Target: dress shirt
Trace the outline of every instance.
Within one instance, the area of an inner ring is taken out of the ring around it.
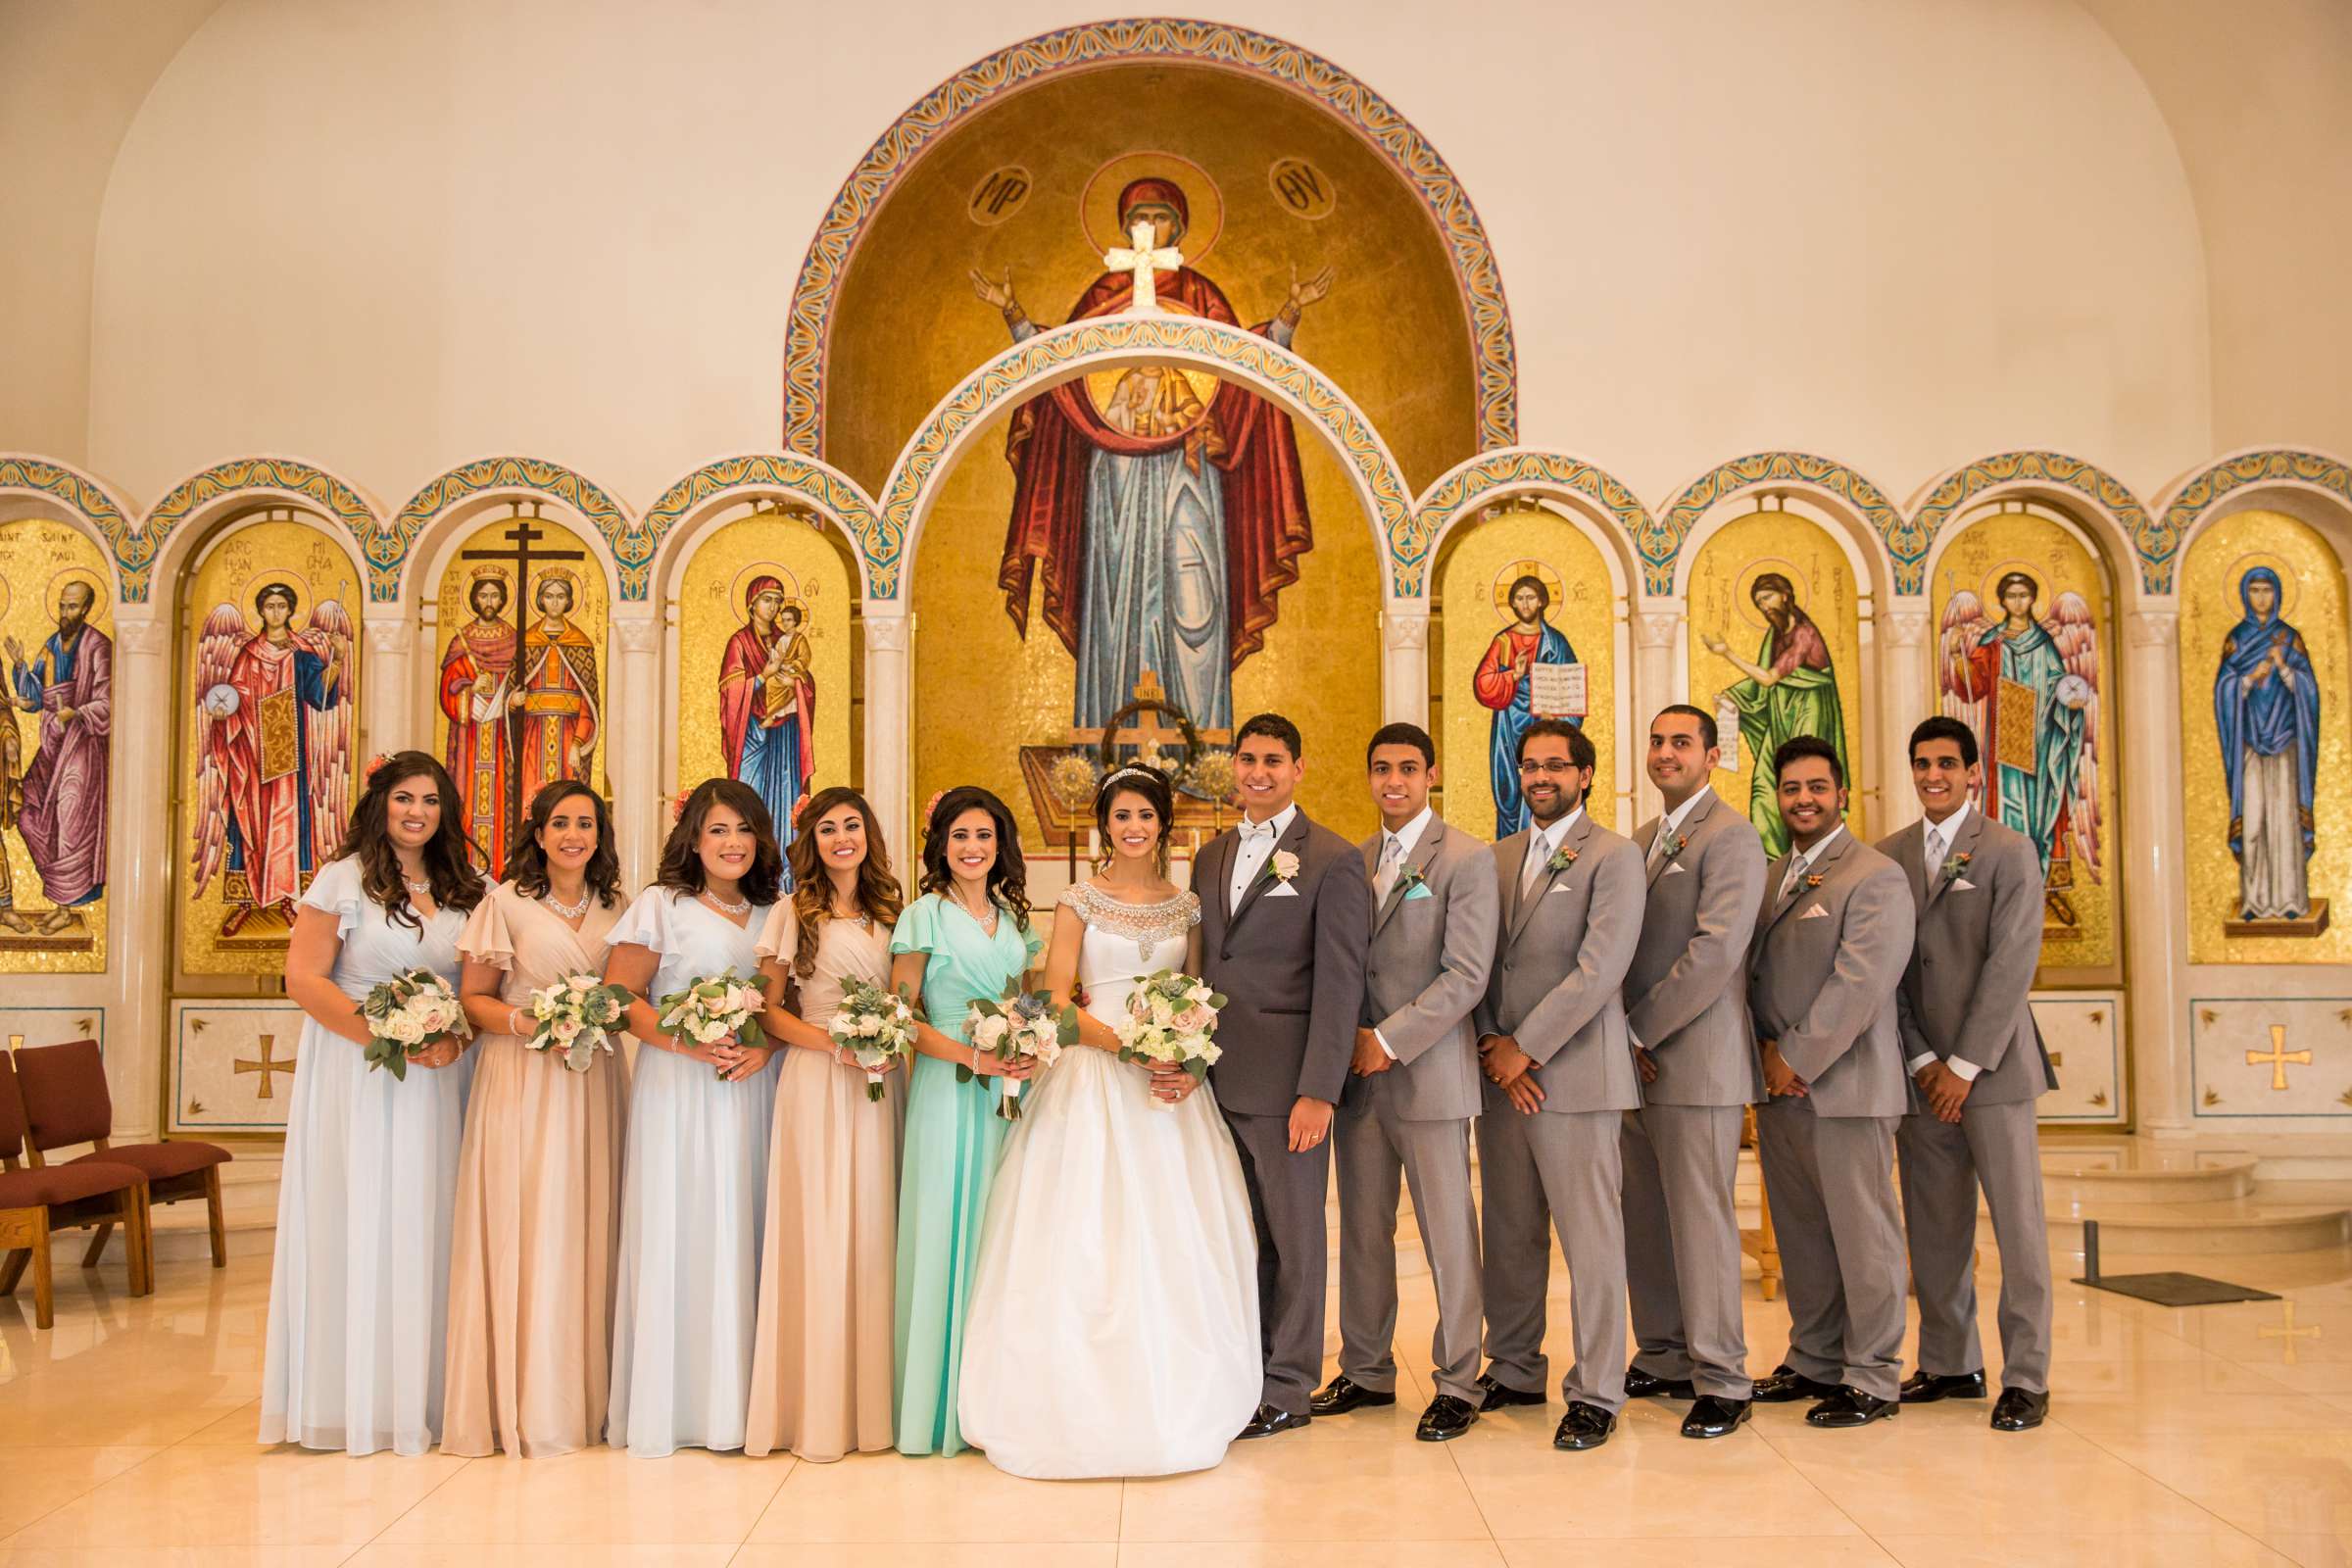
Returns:
[[[1278,843],[1294,822],[1298,809],[1294,802],[1263,824],[1254,824],[1246,819],[1237,826],[1238,841],[1228,898],[1228,906],[1237,910],[1252,881],[1262,872]]]

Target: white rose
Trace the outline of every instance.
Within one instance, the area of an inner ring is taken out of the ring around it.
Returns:
[[[711,1019],[699,1024],[692,1032],[694,1037],[700,1044],[710,1045],[723,1040],[732,1032],[725,1019]]]
[[[555,1039],[568,1045],[581,1031],[582,1025],[573,1019],[564,1019],[554,1025],[553,1032]]]
[[[988,1015],[981,1018],[971,1029],[971,1044],[985,1050],[996,1050],[1008,1034],[1010,1026],[1006,1019],[999,1015]]]

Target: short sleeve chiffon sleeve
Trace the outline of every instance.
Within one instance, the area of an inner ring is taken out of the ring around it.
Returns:
[[[911,953],[933,954],[939,951],[941,945],[940,922],[941,904],[935,895],[926,895],[906,907],[893,933],[889,950],[894,956]]]
[[[783,898],[773,905],[756,941],[755,952],[760,959],[779,959],[788,967],[799,947],[800,930],[796,910],[790,898]]]
[[[673,945],[671,921],[673,896],[669,890],[657,885],[643,890],[615,921],[606,938],[610,945],[615,947],[625,944],[641,946],[657,954],[668,953]]]
[[[511,895],[502,887],[492,887],[473,910],[458,940],[457,946],[461,957],[508,971],[513,971],[514,953],[511,925],[506,905]]]
[[[336,916],[338,923],[338,938],[347,940],[356,928],[368,902],[362,883],[361,873],[355,858],[347,857],[333,861],[318,873],[299,901],[301,905]]]

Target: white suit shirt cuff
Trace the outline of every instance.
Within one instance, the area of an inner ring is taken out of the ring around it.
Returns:
[[[1964,1082],[1974,1082],[1984,1069],[1957,1056],[1944,1058],[1944,1066]],[[1909,1060],[1906,1065],[1908,1075],[1915,1076],[1927,1064],[1937,1059],[1933,1053],[1925,1053]]]
[[[1375,1028],[1373,1032],[1377,1041],[1385,1054],[1393,1061],[1397,1059],[1396,1053],[1379,1029]]]

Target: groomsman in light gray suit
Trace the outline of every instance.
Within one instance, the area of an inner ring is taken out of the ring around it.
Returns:
[[[2003,1389],[1989,1423],[1998,1431],[2024,1431],[2042,1424],[2048,1405],[2052,1291],[2034,1101],[2057,1086],[2029,1005],[2043,925],[2044,882],[2038,851],[2026,836],[1988,818],[1970,799],[1980,782],[1978,737],[1957,719],[1938,716],[1919,724],[1909,740],[1912,780],[1926,818],[1880,843],[1907,876],[1918,912],[1916,949],[1897,997],[1906,1061],[1925,1104],[1904,1117],[1897,1136],[1904,1215],[1921,1320],[1919,1371],[1902,1385],[1902,1403],[1985,1396],[1974,1275],[1978,1186],[1982,1183],[1999,1250]]]
[[[1482,1408],[1544,1402],[1547,1374],[1544,1350],[1550,1222],[1555,1223],[1571,1276],[1575,1360],[1562,1383],[1567,1409],[1554,1435],[1554,1446],[1577,1451],[1606,1443],[1626,1395],[1626,1268],[1620,1185],[1622,1113],[1640,1103],[1637,1076],[1621,991],[1641,934],[1644,892],[1642,856],[1629,840],[1592,824],[1584,808],[1596,759],[1592,744],[1580,729],[1555,720],[1537,720],[1520,737],[1517,762],[1532,826],[1494,845],[1493,857],[1502,914],[1502,940],[1477,1018],[1486,1087],[1479,1124],[1489,1371],[1482,1381]]]
[[[1747,1007],[1747,955],[1764,887],[1766,860],[1757,833],[1742,814],[1722,804],[1708,783],[1720,756],[1715,718],[1697,707],[1675,705],[1662,710],[1650,725],[1646,766],[1666,809],[1633,836],[1644,858],[1647,895],[1641,936],[1623,993],[1642,1084],[1642,1106],[1624,1119],[1623,1200],[1636,1353],[1627,1378],[1627,1396],[1692,1399],[1682,1434],[1698,1440],[1727,1436],[1748,1418],[1751,1391],[1741,1314],[1741,1257],[1733,1195],[1744,1108],[1764,1096]]]
[[[1783,1261],[1792,1337],[1786,1361],[1754,1389],[1758,1402],[1816,1398],[1805,1419],[1818,1427],[1857,1427],[1898,1413],[1900,1354],[1905,1325],[1905,1258],[1890,1171],[1894,1131],[1910,1102],[1894,997],[1914,943],[1914,907],[1900,868],[1845,828],[1846,789],[1837,749],[1815,737],[1798,737],[1782,744],[1773,760],[1780,811],[1790,835],[1790,851],[1771,867],[1750,955],[1750,1008],[1769,1099],[1759,1112],[1760,1162]]]
[[[1315,1416],[1395,1403],[1394,1337],[1397,1310],[1396,1241],[1400,1177],[1408,1186],[1439,1306],[1433,1348],[1436,1393],[1417,1425],[1418,1440],[1443,1443],[1467,1431],[1479,1414],[1478,1366],[1483,1310],[1476,1210],[1471,1185],[1468,1136],[1482,1099],[1472,1013],[1485,994],[1497,937],[1497,892],[1488,844],[1445,825],[1427,804],[1437,777],[1435,742],[1420,726],[1396,722],[1375,733],[1367,751],[1368,783],[1384,828],[1360,847],[1374,895],[1365,1004],[1336,1129],[1341,1216],[1341,1372],[1311,1402]]]

